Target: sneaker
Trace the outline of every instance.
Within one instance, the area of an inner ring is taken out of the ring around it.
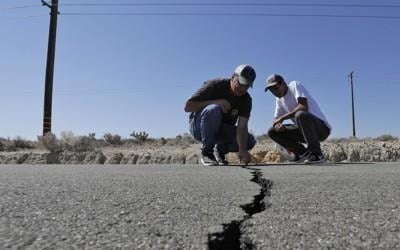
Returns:
[[[289,162],[294,163],[303,163],[308,157],[310,153],[311,152],[307,151],[306,152],[300,155],[296,154],[295,155],[290,161],[289,159]]]
[[[294,153],[285,148],[278,144],[275,144],[275,149],[279,152],[281,156],[287,160],[291,161],[297,156]]]
[[[222,153],[217,150],[214,151],[214,155],[216,159],[216,160],[218,163],[218,165],[223,165],[221,166],[227,165],[229,164],[225,157],[225,154]]]
[[[310,153],[304,163],[307,164],[318,164],[326,162],[326,160],[323,154],[321,153],[317,154],[319,153]]]
[[[218,164],[218,163],[213,153],[209,153],[205,154],[202,154],[201,158],[200,160],[202,165],[207,166],[217,166]]]

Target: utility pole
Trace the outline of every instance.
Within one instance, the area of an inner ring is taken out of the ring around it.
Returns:
[[[354,101],[353,84],[353,75],[354,71],[352,71],[348,76],[350,80],[351,86],[351,92],[352,108],[352,119],[353,131],[353,135],[354,139],[356,137],[355,122],[354,105]]]
[[[41,0],[43,6],[49,7],[51,11],[50,16],[49,38],[48,43],[47,61],[46,68],[45,87],[44,104],[43,127],[43,135],[51,131],[52,111],[52,102],[53,86],[54,70],[55,52],[56,44],[57,22],[57,18],[59,13],[58,10],[58,0],[51,0],[51,5],[43,0]]]

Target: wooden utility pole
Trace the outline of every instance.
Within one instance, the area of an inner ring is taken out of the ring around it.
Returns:
[[[43,0],[42,1],[43,6],[49,7],[51,11],[50,14],[50,22],[49,33],[48,48],[46,69],[45,86],[44,105],[43,128],[43,135],[51,131],[52,117],[52,100],[53,88],[54,68],[55,54],[56,44],[57,22],[57,18],[59,13],[58,10],[58,0],[51,0],[51,5]]]
[[[353,84],[353,75],[354,71],[352,71],[348,76],[350,80],[351,86],[351,92],[352,108],[352,119],[353,131],[353,135],[354,139],[356,137],[355,122],[354,105],[354,101]]]

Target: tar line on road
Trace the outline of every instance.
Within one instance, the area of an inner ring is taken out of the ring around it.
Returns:
[[[262,212],[272,204],[266,204],[265,197],[270,197],[273,184],[272,180],[267,179],[263,178],[263,174],[259,169],[248,167],[242,167],[251,171],[252,171],[253,178],[250,181],[257,183],[260,187],[260,193],[254,196],[253,202],[243,205],[239,206],[247,213],[242,220],[234,220],[227,224],[223,224],[223,231],[211,234],[208,235],[208,247],[210,250],[225,249],[254,249],[254,245],[250,242],[246,242],[245,239],[241,239],[242,234],[241,229],[242,224],[246,221],[250,219],[253,215]]]

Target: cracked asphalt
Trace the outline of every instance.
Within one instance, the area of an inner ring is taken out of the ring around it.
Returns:
[[[253,216],[242,225],[242,241],[250,242],[254,249],[400,249],[400,163],[377,163],[375,164],[353,164],[308,166],[304,165],[286,166],[269,166],[259,167],[263,174],[263,178],[271,179],[274,183],[270,197],[265,198],[265,203],[271,204],[266,210]]]
[[[160,249],[208,249],[208,234],[223,232],[223,224],[242,219],[245,214],[239,205],[251,202],[253,196],[259,192],[259,186],[249,181],[251,174],[248,170],[235,167],[166,166],[134,165],[129,166],[113,165],[84,166],[68,165],[24,165],[1,165],[0,170],[0,249]]]
[[[309,166],[302,165],[255,166],[248,169],[237,167],[203,167],[199,166],[103,165],[94,166],[64,165],[0,165],[0,249],[223,249],[400,249],[400,163],[377,163]]]

